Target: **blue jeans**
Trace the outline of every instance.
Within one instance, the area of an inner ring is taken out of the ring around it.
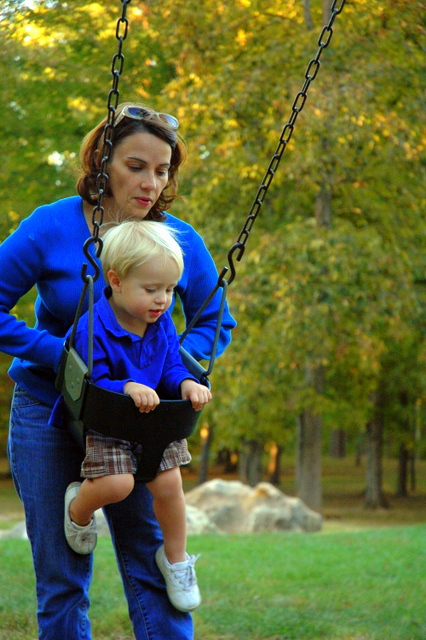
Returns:
[[[12,403],[9,440],[9,458],[16,488],[24,505],[28,535],[32,549],[37,588],[39,640],[90,640],[92,636],[88,612],[90,602],[88,593],[92,575],[92,555],[83,556],[75,553],[67,544],[64,534],[64,494],[69,483],[80,479],[80,470],[83,454],[68,432],[48,425],[51,409],[17,386]],[[161,531],[153,514],[151,494],[143,483],[136,483],[134,491],[123,502],[107,506],[104,511],[109,525],[127,600],[136,640],[193,640],[193,627],[191,615],[176,611],[168,601],[164,581],[155,563],[155,551],[162,542]]]

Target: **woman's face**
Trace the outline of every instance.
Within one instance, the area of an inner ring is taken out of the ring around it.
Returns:
[[[168,143],[154,135],[146,132],[137,132],[125,138],[114,149],[113,157],[108,167],[109,185],[113,195],[108,200],[109,208],[112,214],[116,212],[141,219],[145,218],[168,183],[169,172],[172,150]]]

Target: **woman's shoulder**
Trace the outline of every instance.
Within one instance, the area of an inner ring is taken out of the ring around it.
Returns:
[[[48,216],[50,217],[68,215],[81,214],[82,200],[80,196],[71,196],[66,198],[60,199],[51,203],[41,205],[35,209],[32,215],[37,217]]]
[[[174,216],[167,212],[165,212],[166,216],[165,222],[172,230],[176,232],[177,236],[176,238],[186,252],[190,246],[193,249],[197,248],[200,249],[205,247],[204,241],[200,233],[196,231],[192,225]]]
[[[199,235],[192,225],[173,215],[167,212],[164,212],[166,216],[165,223],[177,231],[193,235]]]
[[[40,205],[26,218],[21,221],[21,224],[28,233],[31,228],[35,232],[39,230],[45,233],[52,232],[57,229],[69,230],[75,227],[75,223],[82,214],[81,203],[83,202],[79,196],[72,196],[70,197],[58,200],[51,203]]]

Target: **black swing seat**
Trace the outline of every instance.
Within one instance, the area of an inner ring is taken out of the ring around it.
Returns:
[[[140,413],[130,396],[105,389],[94,384],[87,375],[88,368],[75,349],[65,345],[56,385],[64,396],[66,416],[70,432],[85,451],[85,435],[87,430],[94,430],[109,436],[142,444],[142,452],[135,478],[146,483],[155,478],[166,447],[173,441],[186,438],[194,432],[200,413],[194,410],[190,401],[181,399],[175,400],[161,399],[160,404],[150,413]],[[210,384],[203,367],[181,347],[182,360],[192,375],[198,379],[200,383],[210,388]]]

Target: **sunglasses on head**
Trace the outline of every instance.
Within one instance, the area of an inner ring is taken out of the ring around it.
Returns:
[[[132,106],[125,106],[120,112],[116,118],[115,117],[114,125],[118,125],[121,120],[125,117],[131,118],[137,120],[144,120],[149,118],[152,116],[156,116],[168,124],[172,129],[178,129],[179,125],[178,119],[169,114],[155,112],[148,109],[142,107]]]

